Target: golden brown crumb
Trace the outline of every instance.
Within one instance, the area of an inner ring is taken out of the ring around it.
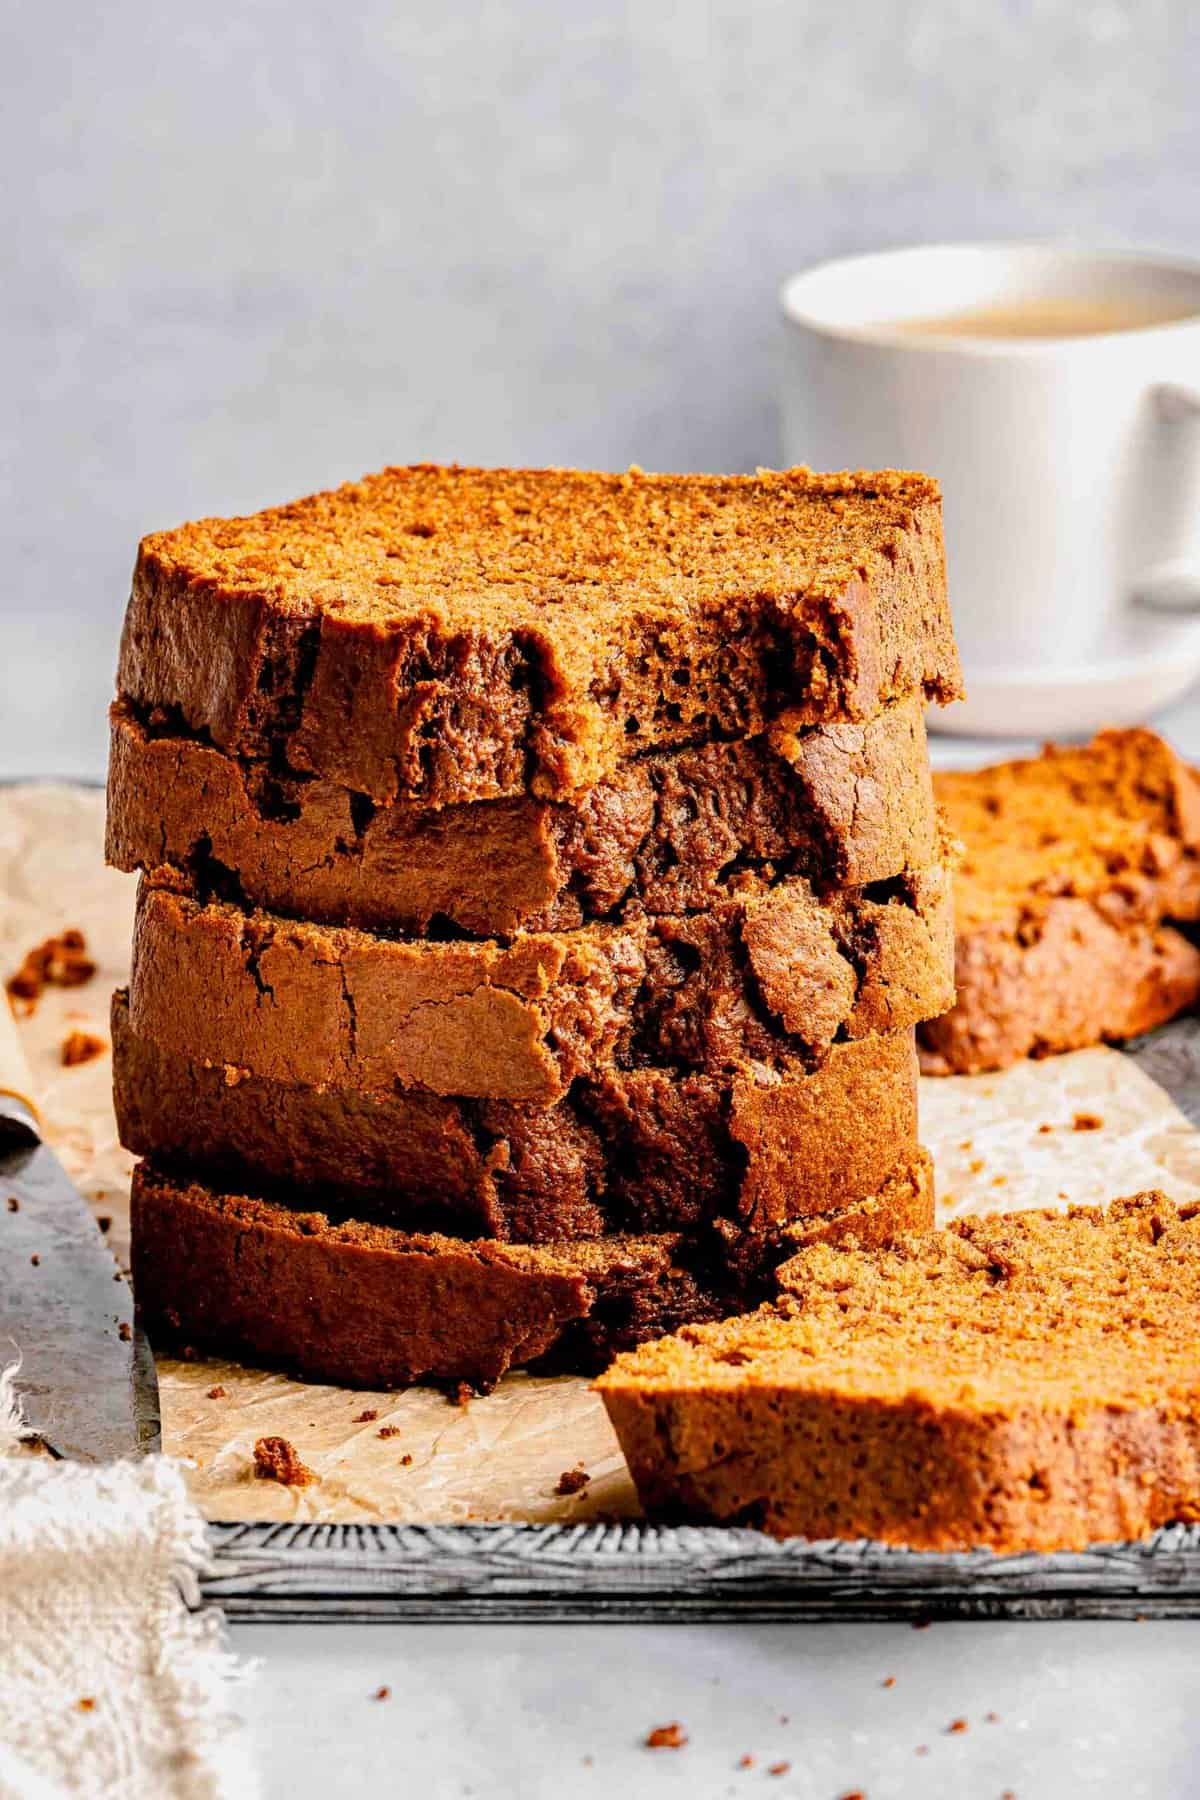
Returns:
[[[1073,1128],[1076,1132],[1097,1130],[1102,1128],[1104,1124],[1103,1116],[1092,1112],[1076,1112],[1073,1118]]]
[[[782,1776],[786,1774],[790,1771],[791,1765],[789,1761],[783,1760],[769,1766],[767,1772],[771,1776]]]
[[[35,1267],[40,1266],[40,1255],[36,1253],[33,1253],[30,1259],[31,1265]]]
[[[688,1737],[681,1724],[677,1721],[650,1730],[645,1740],[645,1747],[678,1749],[684,1747],[688,1742]]]
[[[223,1385],[216,1385],[207,1390],[206,1397],[210,1399],[219,1399],[227,1397],[227,1391]]]
[[[749,1769],[755,1766],[755,1759],[753,1755],[749,1753],[745,1753],[740,1757],[736,1766],[740,1769]]]
[[[981,1158],[976,1158],[971,1161],[968,1166],[969,1173],[974,1174],[980,1173],[985,1168],[985,1161]]]
[[[964,1717],[959,1717],[950,1722],[947,1728],[947,1733],[952,1735],[965,1733],[968,1729],[968,1722]]]
[[[32,1011],[46,986],[53,985],[72,987],[84,984],[96,974],[96,964],[86,956],[86,943],[83,933],[75,928],[69,928],[58,935],[47,939],[27,952],[19,968],[6,979],[6,990],[10,997],[25,1002],[27,1011]]]
[[[890,1675],[883,1680],[882,1685],[885,1689],[889,1689],[895,1686],[896,1679],[894,1675]]]
[[[474,1391],[469,1382],[459,1381],[450,1391],[448,1395],[450,1403],[462,1408],[466,1407],[473,1396]]]
[[[85,1696],[78,1699],[76,1703],[78,1710],[85,1712],[89,1712],[94,1710],[96,1706],[96,1701],[94,1697],[90,1696]]]
[[[1038,1127],[1038,1134],[1048,1134],[1053,1132],[1054,1126],[1050,1123],[1042,1122]]]
[[[381,1685],[375,1692],[372,1697],[375,1701],[383,1701],[389,1699],[391,1695],[391,1690],[389,1686],[385,1685]]]
[[[849,1790],[841,1796],[841,1800],[866,1800],[866,1796],[864,1790]]]
[[[587,1487],[591,1477],[580,1465],[575,1468],[564,1471],[560,1475],[554,1491],[557,1495],[566,1496],[575,1495]]]
[[[411,1466],[413,1462],[413,1458],[410,1453],[406,1453],[401,1458],[401,1466],[406,1467]]]
[[[91,1061],[101,1056],[107,1048],[107,1041],[97,1033],[76,1029],[70,1032],[62,1042],[60,1052],[61,1062],[64,1067],[74,1067]]]
[[[130,1342],[132,1338],[132,1329],[129,1323],[125,1321],[121,1321],[118,1326],[118,1333],[119,1337],[122,1342]]]
[[[315,1475],[302,1461],[291,1442],[282,1436],[270,1436],[257,1439],[254,1448],[254,1474],[258,1479],[273,1480],[288,1487],[305,1487],[315,1480]]]
[[[394,1425],[385,1425],[378,1430],[377,1435],[380,1439],[391,1439],[400,1435],[401,1431],[399,1427]]]
[[[7,1202],[8,1212],[15,1213],[20,1210],[20,1202],[17,1196],[9,1195]]]
[[[356,1424],[361,1424],[373,1422],[377,1420],[379,1415],[377,1409],[366,1409],[356,1416],[352,1422]]]

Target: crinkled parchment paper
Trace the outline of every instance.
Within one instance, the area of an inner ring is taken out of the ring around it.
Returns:
[[[637,1514],[636,1497],[602,1407],[581,1379],[510,1376],[493,1395],[457,1406],[431,1390],[378,1395],[306,1384],[221,1361],[186,1362],[164,1358],[159,1362],[165,1449],[193,1459],[192,1489],[212,1519],[307,1519],[334,1522],[572,1521]],[[1117,1051],[1093,1049],[988,1076],[924,1081],[921,1135],[934,1154],[943,1215],[1099,1200],[1157,1185],[1183,1200],[1200,1196],[1200,1138],[1157,1085]],[[108,996],[127,974],[134,881],[102,867],[102,794],[52,785],[0,789],[0,967],[10,972],[34,943],[68,926],[81,926],[100,968],[96,980],[79,990],[50,990],[21,1029],[52,1142],[97,1213],[111,1218],[111,1241],[123,1265],[127,1257],[129,1157],[118,1147],[111,1107],[109,1058],[63,1069],[60,1043],[73,1027],[107,1032]],[[252,1476],[253,1442],[272,1433],[286,1436],[319,1479],[306,1488],[288,1488]],[[581,1465],[591,1479],[577,1496],[555,1494],[560,1475]]]

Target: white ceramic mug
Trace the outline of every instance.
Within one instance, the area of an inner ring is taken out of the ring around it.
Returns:
[[[782,399],[786,460],[821,468],[907,466],[933,473],[943,485],[951,602],[966,675],[967,701],[932,718],[938,729],[995,734],[1068,734],[1143,718],[1200,678],[1200,619],[1200,582],[1200,264],[1137,254],[1105,254],[1036,246],[956,245],[898,250],[827,263],[789,279],[780,295],[789,332]],[[1179,313],[1171,322],[1077,336],[943,335],[928,322],[978,310],[1036,304]]]

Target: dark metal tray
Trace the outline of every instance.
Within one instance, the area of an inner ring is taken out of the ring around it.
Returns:
[[[245,1621],[622,1621],[922,1619],[943,1618],[1200,1617],[1200,1526],[1171,1526],[1136,1544],[1098,1546],[1081,1553],[994,1555],[986,1551],[952,1554],[914,1552],[868,1543],[777,1541],[748,1530],[656,1526],[638,1523],[603,1526],[468,1525],[444,1527],[235,1523],[210,1527],[213,1563],[203,1590],[235,1619]],[[1169,1093],[1192,1123],[1200,1126],[1200,1021],[1189,1017],[1127,1047],[1127,1051]]]

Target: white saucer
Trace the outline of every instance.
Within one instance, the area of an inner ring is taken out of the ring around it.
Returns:
[[[960,736],[1055,737],[1086,735],[1106,725],[1122,726],[1142,722],[1185,692],[1200,676],[1200,620],[1164,619],[1147,612],[1134,615],[1136,632],[1125,645],[1100,659],[1072,666],[989,670],[965,667],[967,700],[928,713],[930,731]]]

